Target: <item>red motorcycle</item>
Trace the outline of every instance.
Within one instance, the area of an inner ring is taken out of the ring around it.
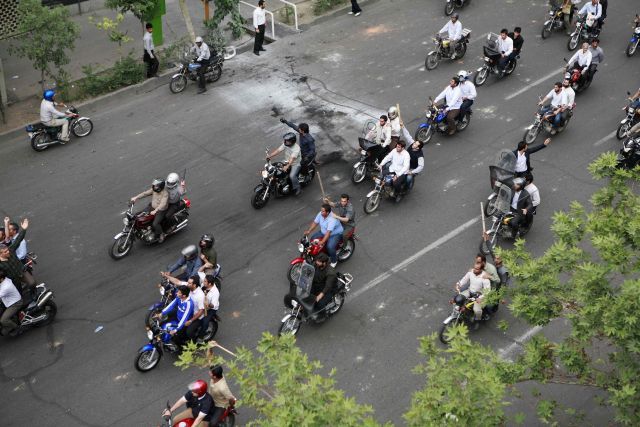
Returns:
[[[569,80],[570,84],[572,88],[575,92],[577,94],[587,89],[591,83],[592,77],[593,76],[589,77],[586,72],[584,76],[580,67],[576,67],[571,69],[567,68],[564,77],[565,79]],[[594,74],[598,70],[594,70]]]
[[[213,427],[233,427],[235,424],[235,415],[237,415],[237,412],[234,407],[228,406],[222,416],[219,422],[216,426],[210,426]],[[192,427],[195,420],[194,418],[188,418],[174,423],[171,415],[167,416],[163,416],[163,422],[161,427]],[[170,405],[167,401],[167,409],[170,409]]]
[[[129,202],[129,206],[123,219],[124,226],[123,231],[114,236],[114,242],[109,251],[109,255],[115,260],[119,260],[128,255],[132,248],[135,239],[140,239],[144,244],[150,245],[158,241],[153,230],[152,224],[155,216],[145,211],[133,213],[133,203]],[[178,211],[170,218],[165,218],[162,224],[163,230],[167,237],[174,234],[187,226],[188,224],[189,211],[191,204],[190,200],[182,197]]]
[[[327,252],[326,247],[320,243],[322,239],[316,239],[310,240],[305,234],[298,244],[298,248],[300,255],[291,261],[287,276],[290,283],[298,283],[302,266],[305,261],[313,266],[313,261],[316,255],[322,252]],[[357,240],[355,233],[355,228],[344,234],[338,245],[336,251],[338,263],[346,261],[352,256],[355,249],[355,240]]]

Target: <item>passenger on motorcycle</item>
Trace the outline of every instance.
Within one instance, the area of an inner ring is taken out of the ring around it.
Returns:
[[[539,191],[536,185],[533,183],[534,179],[532,174],[529,172],[525,174],[525,184],[526,184],[524,189],[530,194],[532,201],[532,207],[531,214],[535,214],[536,210],[540,203],[541,199]]]
[[[533,169],[530,164],[530,155],[534,153],[547,147],[551,141],[551,138],[547,138],[543,143],[535,147],[529,148],[528,144],[524,141],[520,141],[518,144],[517,149],[512,152],[516,157],[516,166],[515,168],[516,176],[521,177],[525,175],[528,172],[532,171]]]
[[[484,297],[491,289],[490,280],[484,277],[483,266],[481,262],[475,262],[473,268],[468,272],[463,277],[456,285],[456,291],[468,298],[476,295],[476,299],[473,306],[475,330],[479,327],[479,322],[482,318],[484,302],[483,303]]]
[[[408,153],[410,158],[409,168],[408,172],[404,175],[405,179],[405,183],[408,190],[413,188],[415,176],[421,173],[424,168],[424,164],[423,143],[419,141],[414,141],[410,133],[402,123],[403,134],[405,139],[408,141],[409,145]]]
[[[211,413],[211,418],[209,426],[215,427],[220,421],[221,416],[223,415],[227,405],[231,407],[235,407],[236,399],[231,392],[225,379],[223,376],[223,369],[220,364],[210,367],[210,386],[209,390],[214,402],[214,407]]]
[[[518,237],[519,233],[520,227],[528,224],[531,219],[533,207],[531,195],[524,188],[525,179],[518,177],[513,180],[513,194],[511,202],[511,210],[514,216],[509,223],[509,225],[512,229],[514,233],[514,236]]]
[[[0,317],[0,333],[5,336],[17,332],[18,324],[14,322],[14,317],[20,310],[22,308],[23,302],[21,294],[16,287],[11,279],[6,274],[4,270],[0,269],[0,300],[4,308]]]
[[[500,52],[500,58],[498,62],[498,69],[501,74],[503,73],[510,59],[510,55],[512,54],[513,50],[513,41],[508,35],[508,31],[505,27],[500,31],[500,36],[497,41],[497,51]]]
[[[214,239],[212,234],[206,233],[201,236],[199,243],[200,252],[199,256],[202,262],[204,268],[201,268],[204,272],[208,274],[212,272],[216,268],[217,262],[217,253],[213,246],[214,244]]]
[[[460,108],[460,117],[464,117],[464,116],[471,108],[477,95],[477,92],[475,86],[469,79],[469,73],[463,69],[458,72],[458,78],[460,82],[459,86],[462,98],[462,102]]]
[[[563,95],[561,119],[561,124],[564,124],[571,113],[575,106],[575,92],[571,86],[568,79],[563,79],[563,89],[562,93]]]
[[[200,286],[200,279],[199,275],[191,276],[186,282],[175,278],[166,273],[162,273],[160,274],[176,286],[185,286],[189,288],[189,297],[192,301],[194,306],[194,310],[193,314],[185,323],[187,338],[193,340],[197,338],[204,317],[205,307],[205,296],[204,292]]]
[[[477,253],[476,257],[474,262],[479,262],[482,264],[482,268],[484,273],[484,278],[489,279],[492,289],[496,289],[500,281],[499,275],[495,266],[487,261],[486,256],[480,253]]]
[[[175,277],[181,281],[190,277],[198,275],[198,270],[202,265],[202,261],[198,255],[197,249],[195,245],[190,245],[181,250],[181,257],[171,266],[170,266],[167,274],[172,275],[184,266],[184,271]]]
[[[591,58],[591,63],[588,68],[588,73],[587,77],[591,82],[599,64],[603,63],[604,59],[604,54],[603,50],[599,45],[599,38],[594,38],[591,43],[591,46],[589,47],[589,51],[591,54],[592,60]]]
[[[636,109],[640,108],[640,89],[638,89],[638,91],[628,100],[632,100],[634,102],[629,106],[632,108]],[[636,136],[640,135],[640,122],[637,122],[629,131],[629,135],[632,136]]]
[[[450,20],[440,29],[439,33],[447,32],[447,39],[449,42],[449,47],[450,51],[451,59],[455,59],[455,53],[457,45],[462,36],[462,25],[459,19],[458,12],[451,15]]]
[[[131,203],[135,203],[138,199],[152,196],[151,203],[140,212],[147,212],[151,215],[155,215],[152,225],[156,237],[161,244],[164,239],[162,224],[168,207],[169,194],[165,186],[165,180],[161,178],[155,178],[152,182],[151,188],[131,198]]]
[[[36,284],[32,275],[28,272],[24,270],[24,265],[16,254],[16,250],[24,238],[29,224],[28,219],[24,219],[20,225],[21,229],[16,237],[12,240],[10,244],[0,244],[0,270],[4,271],[7,277],[11,279],[14,284],[19,285],[21,293],[26,288],[30,293]],[[5,217],[5,224],[11,220],[7,217]]]
[[[524,41],[523,37],[521,35],[521,27],[515,27],[513,33],[509,33],[507,36],[513,40],[513,49],[511,53],[508,58],[510,62],[519,55],[521,54],[521,51]]]
[[[343,237],[347,237],[351,233],[355,226],[355,212],[349,196],[349,195],[345,193],[341,195],[339,203],[332,202],[327,197],[323,198],[323,202],[329,204],[332,209],[332,215],[341,222],[343,229]]]
[[[456,130],[456,119],[459,115],[462,99],[461,91],[459,87],[460,80],[458,76],[454,76],[450,81],[448,86],[435,98],[434,103],[437,104],[444,100],[445,110],[447,114],[446,120],[448,125],[448,134],[451,135],[455,134]]]
[[[309,132],[309,125],[306,123],[300,123],[298,126],[294,123],[290,122],[283,118],[279,120],[299,133],[299,143],[301,154],[301,173],[307,173],[307,166],[315,159],[316,155],[315,139],[313,137]]]
[[[315,271],[312,283],[311,292],[315,299],[314,311],[318,312],[322,310],[332,301],[338,282],[337,275],[333,265],[329,265],[329,261],[328,257],[325,253],[321,253],[316,256],[314,263],[315,265]]]
[[[14,222],[10,222],[10,220],[7,216],[5,219],[5,225],[4,229],[7,230],[6,237],[6,243],[10,244],[17,240],[20,228],[18,224]],[[24,263],[28,253],[27,244],[26,240],[22,239],[15,251],[16,256]],[[0,243],[4,241],[4,239],[0,239]]]
[[[199,87],[198,94],[206,92],[206,88],[205,73],[206,69],[210,62],[210,58],[211,54],[208,46],[203,40],[201,36],[197,36],[195,40],[195,45],[192,47],[191,52],[198,56],[195,61],[201,65],[198,69],[199,83]]]
[[[540,112],[547,120],[553,123],[556,127],[560,126],[562,117],[560,114],[562,110],[563,101],[562,84],[561,82],[556,82],[553,89],[537,104],[541,107]],[[550,100],[550,104],[546,106],[542,106],[547,100]],[[554,128],[551,133],[554,134],[557,132]]]
[[[166,186],[168,194],[168,207],[165,214],[165,219],[170,220],[175,213],[179,211],[180,207],[180,203],[183,196],[186,190],[186,182],[180,178],[177,173],[169,173],[166,179]]]
[[[176,298],[155,317],[167,316],[175,312],[175,316],[178,323],[175,328],[169,331],[176,345],[180,346],[184,343],[186,336],[186,322],[193,316],[194,310],[194,304],[189,296],[190,292],[189,287],[182,284],[178,286],[176,293]]]
[[[390,134],[391,140],[389,145],[389,149],[392,150],[400,138],[401,132],[402,134],[400,123],[400,119],[398,109],[396,106],[393,106],[388,109],[388,113],[390,130]]]
[[[205,334],[211,321],[216,318],[219,307],[219,301],[220,293],[215,283],[214,276],[209,274],[207,274],[202,282],[205,294],[205,315],[202,319],[201,332],[201,336]]]
[[[298,175],[301,169],[301,151],[300,146],[296,144],[296,134],[289,132],[283,136],[283,144],[267,155],[268,159],[273,157],[284,151],[285,162],[284,171],[289,170],[289,177],[291,181],[295,196],[300,195],[301,191]]]
[[[339,220],[334,217],[331,213],[332,210],[330,205],[325,203],[326,204],[322,204],[321,209],[309,226],[307,230],[305,230],[304,235],[308,236],[319,224],[320,230],[311,236],[310,239],[321,239],[321,245],[325,245],[331,261],[331,266],[334,267],[337,265],[337,245],[343,237],[343,228]]]
[[[55,102],[55,97],[56,95],[54,90],[46,90],[43,94],[43,99],[40,106],[40,120],[43,125],[53,127],[62,126],[60,142],[64,143],[69,141],[69,120],[65,119],[71,115],[58,111],[55,106],[67,106],[64,104]]]
[[[405,174],[410,170],[411,158],[409,153],[405,149],[405,142],[401,139],[396,145],[395,149],[388,154],[382,161],[380,164],[383,179],[388,175],[392,174],[393,176],[392,180],[395,194],[398,197],[405,179]]]
[[[508,270],[504,265],[501,257],[493,252],[493,245],[488,245],[489,250],[489,254],[492,256],[494,265],[496,269],[499,279],[500,280],[498,286],[494,289],[498,290],[504,285],[508,285],[510,280],[510,274]],[[486,241],[490,240],[490,236],[485,232],[483,234],[483,239]]]
[[[214,412],[214,401],[211,395],[207,391],[207,383],[201,379],[189,384],[189,389],[186,394],[176,401],[172,407],[163,413],[164,416],[169,416],[179,408],[185,405],[187,409],[175,416],[172,420],[175,425],[181,425],[180,421],[191,418],[196,419],[190,427],[205,427],[217,425],[211,423],[212,415]]]

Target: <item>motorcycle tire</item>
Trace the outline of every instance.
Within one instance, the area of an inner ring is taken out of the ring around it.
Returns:
[[[355,241],[352,239],[347,239],[343,244],[343,245],[340,249],[337,254],[337,258],[338,262],[344,262],[351,258],[355,250]]]
[[[151,328],[153,324],[152,319],[154,315],[161,313],[162,309],[157,309],[153,310],[148,310],[147,314],[145,317],[145,326],[149,328]]]
[[[494,197],[494,198],[488,201],[487,202],[484,206],[484,212],[486,217],[491,217],[496,213],[497,209],[496,201],[497,197]]]
[[[48,145],[43,145],[51,141],[50,140],[49,136],[46,132],[42,132],[34,135],[31,139],[31,148],[37,152],[39,152],[43,151],[48,148]]]
[[[551,21],[548,25],[544,25],[542,29],[541,34],[542,39],[546,39],[550,36],[552,31],[552,27],[553,23]]]
[[[366,214],[370,214],[376,211],[378,208],[380,204],[381,198],[381,194],[379,193],[374,193],[371,197],[367,197],[364,204],[364,211]]]
[[[183,75],[179,75],[177,76],[172,78],[169,87],[171,92],[174,93],[179,93],[185,90],[185,89],[187,85],[187,80],[185,76]]]
[[[262,209],[268,202],[270,198],[270,194],[267,194],[266,198],[263,199],[264,190],[260,192],[254,192],[251,199],[251,206],[255,209]]]
[[[290,284],[296,284],[300,278],[300,274],[303,263],[299,263],[295,264],[291,264],[287,272],[287,278]]]
[[[290,334],[295,336],[299,330],[301,325],[301,321],[299,318],[292,316],[284,322],[282,322],[279,328],[278,332],[278,336],[281,336],[285,334]]]
[[[345,298],[345,293],[341,292],[334,296],[334,301],[335,305],[330,309],[326,311],[327,315],[332,316],[336,314],[340,311],[344,304]]]
[[[540,131],[540,127],[538,127],[535,131],[533,128],[529,129],[526,130],[524,135],[523,140],[529,145],[533,143],[537,137]]]
[[[453,14],[455,8],[454,1],[455,0],[451,0],[445,4],[444,12],[446,16],[449,16]]]
[[[508,65],[505,69],[504,72],[505,76],[511,75],[515,70],[517,66],[517,60],[514,58]]]
[[[480,71],[475,74],[474,79],[474,84],[477,86],[482,86],[486,81],[488,77],[489,71],[488,67],[483,67]]]
[[[130,239],[128,244],[124,248],[122,245],[126,240],[128,236],[124,235],[114,241],[113,245],[110,247],[109,252],[110,257],[115,260],[119,260],[123,258],[128,255],[131,250],[133,246],[133,239]]]
[[[235,425],[235,415],[231,413],[226,416],[225,419],[220,422],[215,426],[212,427],[234,427]]]
[[[207,330],[201,339],[204,342],[208,342],[214,339],[218,329],[218,322],[213,320],[211,322],[210,320]]]
[[[44,326],[48,325],[52,323],[57,313],[57,306],[55,302],[49,299],[42,308],[41,312],[44,312],[48,315],[45,319],[37,323],[36,326]]]
[[[454,326],[456,326],[462,321],[459,319],[455,320],[454,320],[447,324],[443,323],[439,330],[438,335],[439,339],[443,344],[448,345],[451,341],[452,340],[447,337],[447,333],[448,329]]]
[[[425,68],[428,70],[432,70],[436,68],[438,66],[439,62],[438,54],[435,52],[431,52],[433,53],[428,54],[425,60]]]
[[[79,119],[72,124],[71,131],[75,137],[83,137],[88,136],[92,132],[93,128],[93,122],[89,119]]]
[[[224,47],[224,50],[223,57],[225,61],[230,59],[236,56],[236,48],[233,46],[226,46],[228,47]]]
[[[419,141],[423,143],[423,145],[425,145],[429,143],[434,133],[432,125],[428,127],[423,127],[418,129],[415,134],[414,139]]]
[[[531,220],[527,225],[520,227],[520,237],[522,237],[526,236],[532,227],[533,223],[533,220]]]
[[[626,56],[628,57],[632,57],[637,49],[638,43],[639,42],[630,42],[627,47],[625,51]]]
[[[222,72],[222,67],[218,65],[216,65],[211,72],[210,76],[207,80],[207,82],[212,83],[217,81],[220,79]]]
[[[490,241],[492,240],[485,241],[487,240],[482,239],[479,246],[479,250],[484,256],[489,255],[492,253],[495,246],[495,242]]]
[[[467,49],[467,47],[466,43],[461,43],[463,42],[459,43],[458,47],[455,52],[456,54],[455,59],[459,59],[463,58],[466,53]]]
[[[579,41],[579,36],[573,36],[575,37],[570,37],[567,44],[567,48],[569,51],[573,51],[578,47]]]
[[[622,140],[623,139],[627,136],[627,132],[629,131],[632,126],[630,125],[632,125],[630,121],[625,122],[627,123],[620,124],[616,132],[616,136],[618,140]]]
[[[303,188],[308,186],[313,180],[315,176],[316,170],[315,172],[315,168],[308,170],[306,178],[302,181],[300,182],[300,186]]]
[[[136,356],[135,365],[136,370],[140,372],[147,372],[155,368],[161,359],[162,355],[159,351],[146,350],[141,352]],[[156,357],[152,357],[153,353],[155,353]]]
[[[357,168],[353,168],[353,173],[352,171],[351,179],[354,184],[357,184],[363,182],[366,177],[366,165],[365,163],[361,163]]]
[[[472,116],[468,113],[467,113],[464,118],[458,121],[456,121],[456,127],[457,131],[462,131],[466,129],[470,123],[471,117]]]

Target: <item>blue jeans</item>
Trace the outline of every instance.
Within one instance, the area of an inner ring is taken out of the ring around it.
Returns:
[[[326,248],[329,256],[332,263],[337,262],[337,258],[336,249],[338,244],[342,238],[342,233],[336,234],[334,236],[333,232],[328,239],[326,243]],[[325,235],[321,232],[315,232],[311,237],[311,239],[322,239]]]
[[[299,165],[294,165],[290,167],[289,177],[292,183],[292,187],[294,191],[296,191],[300,189],[300,183],[299,185],[298,175],[301,169],[301,164],[297,164]]]
[[[411,174],[405,174],[406,184],[408,190],[412,189],[414,182],[415,175]]]
[[[550,120],[553,124],[553,125],[557,127],[561,125],[562,114],[557,114]],[[547,114],[552,111],[554,107],[550,105],[543,107],[539,110],[543,116]]]

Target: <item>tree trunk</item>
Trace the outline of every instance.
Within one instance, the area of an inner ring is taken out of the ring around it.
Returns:
[[[189,12],[186,4],[186,0],[179,0],[179,4],[188,32],[190,36],[192,41],[196,38],[195,33]]]
[[[39,70],[41,71],[41,91],[43,94],[45,87],[45,83],[44,79],[45,77],[45,73],[44,69]]]

